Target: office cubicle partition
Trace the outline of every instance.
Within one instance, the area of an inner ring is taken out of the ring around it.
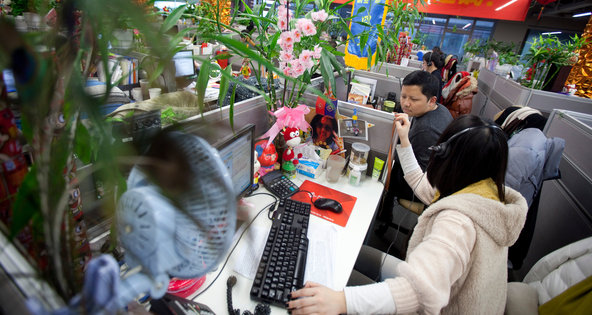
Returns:
[[[486,95],[479,89],[477,95],[476,93],[473,97],[472,102],[471,114],[479,116],[484,117],[483,112],[488,101],[488,96]]]
[[[398,77],[390,75],[388,76],[384,74],[360,70],[356,70],[351,74],[350,74],[352,78],[359,77],[377,80],[377,83],[374,95],[386,98],[389,92],[394,92],[397,94],[397,98],[399,98],[401,90],[401,86],[403,77]],[[335,94],[338,100],[342,100],[343,101],[347,100],[347,79],[343,81],[343,78],[339,76],[340,77],[336,77],[336,85]]]
[[[583,113],[592,114],[592,100],[590,99],[572,96],[556,93],[532,89],[524,87],[514,81],[500,76],[486,69],[481,69],[478,78],[478,85],[479,91],[473,101],[473,109],[471,113],[490,119],[498,112],[510,106],[528,106],[540,110],[547,118],[554,109],[560,109],[579,112]]]
[[[539,90],[532,90],[528,103],[528,106],[535,108],[546,114],[550,114],[555,109],[559,109],[583,113],[592,114],[592,99],[574,96]]]
[[[234,107],[233,117],[234,129],[236,131],[251,123],[255,125],[255,137],[258,137],[262,135],[269,129],[270,124],[266,101],[263,96],[258,96],[235,104]],[[215,124],[220,124],[224,127],[230,128],[230,106],[225,106],[220,109],[209,111],[201,115],[195,115],[184,120],[180,123],[186,126],[194,125],[198,127],[202,125],[210,123]]]
[[[399,65],[388,63],[379,63],[372,67],[372,72],[388,75],[389,77],[392,76],[398,78],[403,78],[410,73],[417,70],[421,70],[421,67],[418,68],[414,67],[407,67]]]
[[[545,255],[561,247],[592,235],[592,181],[592,122],[592,115],[562,110],[554,110],[551,114],[544,131],[548,137],[559,137],[565,139],[566,143],[560,166],[561,178],[556,180],[550,180],[545,182],[542,189],[535,230],[530,248],[521,269],[517,271],[518,280],[522,279],[534,264]]]

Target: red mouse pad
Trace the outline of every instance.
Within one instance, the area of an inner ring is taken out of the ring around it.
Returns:
[[[319,198],[326,198],[333,199],[341,203],[343,210],[342,212],[338,214],[328,210],[321,210],[311,205],[311,214],[336,224],[340,226],[345,227],[347,223],[357,199],[356,197],[344,193],[316,183],[306,180],[299,188],[303,190],[311,192],[313,195],[312,199],[315,200]],[[306,193],[298,193],[291,197],[291,199],[311,204],[310,195]]]

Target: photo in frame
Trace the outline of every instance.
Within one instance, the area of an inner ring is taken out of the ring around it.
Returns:
[[[368,125],[366,121],[357,119],[358,120],[350,119],[340,119],[338,122],[338,127],[339,131],[338,135],[342,138],[350,138],[368,141]]]

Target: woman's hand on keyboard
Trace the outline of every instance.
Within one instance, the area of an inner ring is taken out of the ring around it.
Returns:
[[[343,291],[335,291],[317,283],[308,281],[303,288],[291,293],[291,299],[287,304],[288,309],[291,311],[291,314],[343,314],[347,313],[345,295]]]

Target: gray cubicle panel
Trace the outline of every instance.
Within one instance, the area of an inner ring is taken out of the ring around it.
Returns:
[[[502,107],[497,104],[493,102],[491,98],[489,98],[481,110],[479,117],[490,119],[492,120],[495,115],[507,107]]]
[[[561,179],[545,181],[542,189],[536,224],[532,242],[522,268],[516,272],[520,280],[537,261],[545,255],[561,247],[592,235],[592,182],[592,132],[592,115],[560,110],[554,110],[551,114],[544,131],[548,137],[559,137],[565,139],[566,145],[560,165]]]
[[[264,96],[260,96],[245,100],[234,105],[234,129],[236,132],[248,124],[255,124],[255,137],[258,137],[265,133],[269,128],[270,124],[267,106]],[[186,126],[190,126],[194,123],[197,128],[207,123],[218,124],[222,124],[227,127],[230,127],[229,116],[230,106],[226,106],[220,109],[209,111],[201,115],[195,115],[184,120],[180,123]]]
[[[411,59],[410,58],[408,66],[409,68],[413,68],[414,70],[418,70],[422,69],[422,67],[423,61],[422,61]]]
[[[379,63],[372,67],[373,72],[395,77],[399,78],[403,78],[410,73],[414,71],[419,70],[418,68],[408,67],[403,66],[389,63]]]
[[[475,94],[472,100],[472,105],[471,114],[483,117],[482,114],[488,101],[488,98],[480,89],[477,94]]]
[[[372,72],[360,70],[355,70],[353,76],[354,78],[359,77],[367,78],[377,80],[377,83],[375,92],[375,96],[380,96],[385,98],[389,92],[395,92],[398,98],[400,96],[401,88],[403,77],[398,77],[390,75],[388,76],[383,74]],[[344,98],[339,100],[345,100]]]
[[[485,69],[481,69],[478,76],[478,86],[479,90],[483,92],[486,96],[490,97],[490,93],[493,88],[495,84],[495,82],[498,76],[494,73],[490,71]]]
[[[512,80],[504,78],[486,69],[481,69],[478,78],[478,87],[480,92],[486,96],[487,101],[484,108],[482,108],[480,113],[482,116],[491,118],[491,116],[486,116],[484,113],[490,114],[496,110],[501,110],[511,106],[528,106],[540,110],[546,118],[555,109],[561,109],[590,114],[592,114],[592,100],[587,98],[577,97],[551,92],[531,89],[522,86]],[[496,105],[491,107],[491,102]],[[474,108],[472,113],[476,113]]]
[[[532,90],[532,94],[527,104],[530,107],[540,110],[544,114],[548,115],[555,109],[560,109],[583,113],[588,114],[592,114],[592,99],[585,98],[538,90]]]
[[[489,97],[490,101],[494,102],[499,108],[504,109],[513,106],[524,106],[527,104],[529,96],[532,90],[524,87],[512,80],[503,78],[497,75],[493,88],[490,93]]]

